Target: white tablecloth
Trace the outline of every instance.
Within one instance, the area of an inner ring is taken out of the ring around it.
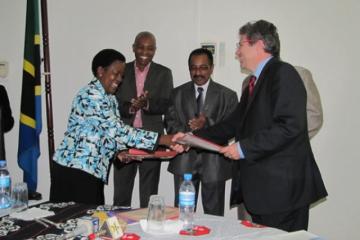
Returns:
[[[144,232],[141,228],[139,223],[132,224],[128,225],[126,232],[131,233],[135,233],[140,236],[142,240],[168,239],[175,240],[179,239],[184,240],[196,240],[204,239],[211,240],[226,240],[230,239],[243,240],[257,239],[263,237],[273,236],[283,234],[287,232],[281,230],[267,227],[263,228],[259,228],[247,227],[241,224],[238,220],[234,219],[230,219],[222,217],[200,214],[195,214],[195,225],[205,226],[211,229],[211,233],[206,235],[200,236],[188,236],[176,234],[158,235],[152,235]]]
[[[2,217],[11,213],[12,213],[12,209],[11,208],[8,208],[4,209],[0,209],[0,217]],[[32,206],[38,204],[45,201],[41,200],[30,200],[28,204],[30,206]]]

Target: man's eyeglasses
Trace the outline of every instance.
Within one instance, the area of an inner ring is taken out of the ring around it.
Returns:
[[[237,43],[236,42],[236,47],[239,48],[243,46],[245,42],[246,43],[249,43],[250,45],[251,41],[249,40],[244,40],[242,41],[241,41]]]

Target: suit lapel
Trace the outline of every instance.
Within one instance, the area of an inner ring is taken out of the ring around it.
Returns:
[[[264,67],[257,81],[256,82],[254,90],[252,95],[250,97],[249,94],[248,86],[246,91],[247,97],[247,106],[244,114],[246,117],[246,115],[252,104],[257,95],[260,90],[263,83],[266,79],[267,73],[269,69],[269,67],[275,60],[276,62],[276,58],[272,57],[274,58],[270,59]],[[244,93],[245,95],[245,92]]]
[[[128,73],[130,77],[129,80],[130,78],[129,84],[130,92],[135,93],[134,96],[135,98],[137,95],[136,83],[135,68],[135,61],[132,62],[128,65],[130,66],[126,66],[130,69],[128,69]]]
[[[217,103],[218,99],[217,94],[218,96],[219,92],[215,85],[215,83],[210,78],[208,88],[206,93],[204,105],[204,112],[208,113],[209,114],[213,111],[214,107],[218,105]]]
[[[196,106],[195,89],[194,84],[191,82],[190,81],[186,91],[184,91],[184,96],[182,104],[183,104],[187,107],[184,109],[188,109],[189,117],[192,118],[195,116],[196,112],[197,104]]]
[[[149,90],[150,93],[150,91],[152,86],[152,82],[155,76],[154,73],[155,75],[156,69],[156,64],[153,62],[151,62],[148,73],[145,80],[144,85],[144,92],[145,90]]]

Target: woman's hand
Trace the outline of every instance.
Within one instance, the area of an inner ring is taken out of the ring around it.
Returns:
[[[179,133],[175,134],[163,135],[160,136],[159,145],[164,145],[170,148],[178,153],[181,153],[188,150],[188,147],[180,144],[175,141],[179,138],[176,137],[178,136],[182,136],[183,133],[179,134],[181,135],[178,135]]]
[[[129,158],[127,154],[127,151],[122,151],[118,153],[116,157],[117,157],[117,158],[121,163],[125,163],[125,164],[136,160],[133,158]]]

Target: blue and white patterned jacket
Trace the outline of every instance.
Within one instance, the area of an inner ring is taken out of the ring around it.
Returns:
[[[73,101],[67,129],[63,140],[53,156],[54,161],[61,165],[82,170],[106,182],[107,180],[111,160],[117,151],[126,149],[128,146],[142,149],[153,150],[157,142],[158,133],[137,129],[125,124],[121,121],[118,109],[117,101],[114,95],[106,94],[102,85],[98,79],[95,79],[86,86],[80,90]]]

